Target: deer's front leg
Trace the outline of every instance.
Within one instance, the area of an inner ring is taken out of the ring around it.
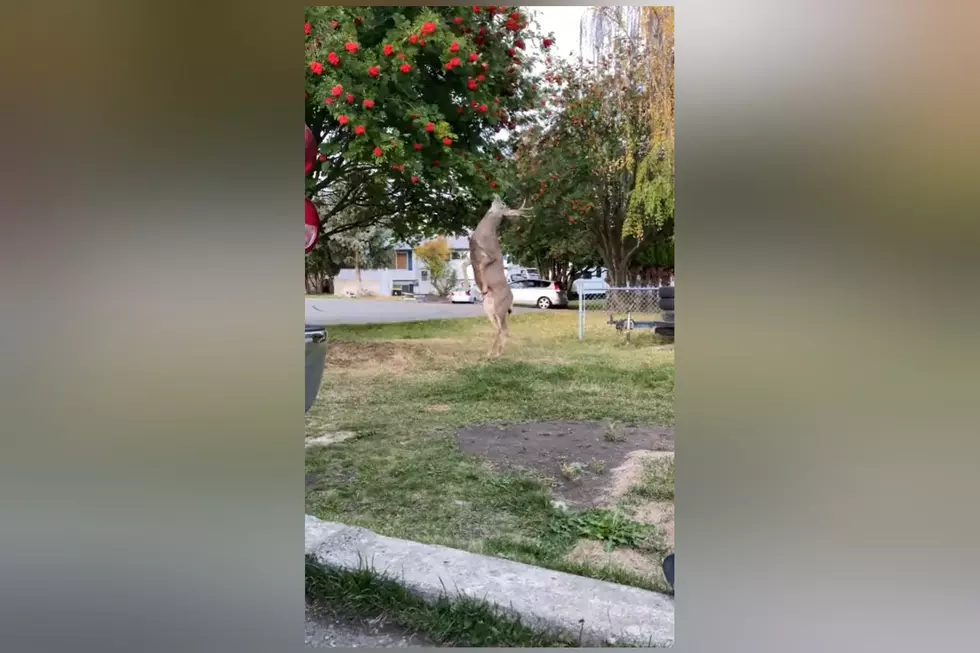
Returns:
[[[490,267],[496,263],[498,259],[494,257],[485,256],[481,264],[481,278],[486,280],[486,273],[490,268]],[[490,290],[489,285],[484,282],[484,288],[481,288],[481,292],[486,295]]]
[[[491,257],[484,249],[477,247],[471,247],[471,261],[473,262],[474,276],[481,293],[485,296],[490,291],[489,287],[485,280],[486,276],[485,273],[495,261],[495,257]]]

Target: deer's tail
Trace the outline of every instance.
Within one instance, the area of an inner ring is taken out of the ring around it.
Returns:
[[[510,309],[508,309],[508,314],[512,314],[512,310]]]

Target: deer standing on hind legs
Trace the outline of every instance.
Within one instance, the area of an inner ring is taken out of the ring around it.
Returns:
[[[509,334],[507,324],[513,301],[513,297],[506,274],[502,253],[496,231],[504,217],[518,217],[530,210],[523,205],[518,209],[510,209],[496,196],[490,208],[481,220],[469,239],[470,257],[476,284],[483,296],[483,307],[495,331],[488,354],[488,358],[500,357]]]

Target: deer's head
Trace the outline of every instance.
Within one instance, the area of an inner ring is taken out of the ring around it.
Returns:
[[[495,196],[491,206],[491,211],[499,214],[505,217],[518,217],[522,216],[531,210],[531,207],[526,207],[526,200],[519,208],[515,209],[510,208],[501,200],[499,196]]]

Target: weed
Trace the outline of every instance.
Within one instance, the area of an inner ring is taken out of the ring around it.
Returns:
[[[675,462],[672,456],[645,461],[640,482],[629,491],[631,496],[654,501],[674,501],[675,473]]]
[[[651,533],[652,529],[648,526],[632,521],[618,510],[591,509],[584,512],[556,519],[551,528],[558,533],[602,541],[606,552],[610,551],[617,546],[641,546]]]
[[[587,466],[579,462],[572,462],[570,463],[561,463],[560,467],[562,475],[568,480],[572,482],[576,482],[580,480]]]
[[[599,475],[603,474],[605,471],[605,464],[603,461],[599,460],[593,458],[588,465],[589,470],[594,474]]]
[[[611,421],[606,427],[604,434],[604,439],[610,442],[624,442],[627,438],[626,433],[621,424],[616,421]]]

